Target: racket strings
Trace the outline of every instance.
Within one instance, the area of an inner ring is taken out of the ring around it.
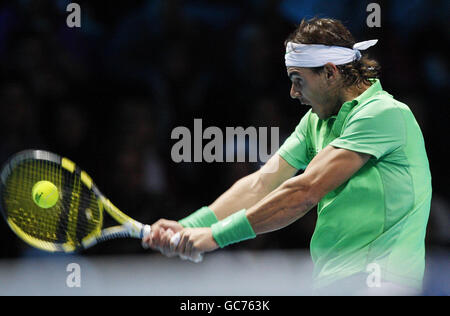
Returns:
[[[14,167],[3,186],[3,204],[8,222],[27,235],[43,242],[40,248],[47,248],[46,243],[65,244],[70,247],[77,248],[80,244],[82,239],[98,230],[101,226],[102,216],[96,197],[82,182],[79,175],[75,172],[71,173],[54,162],[43,160],[26,160]],[[39,207],[32,199],[32,188],[37,181],[46,180],[52,182],[58,189],[59,199],[55,205],[46,209]]]

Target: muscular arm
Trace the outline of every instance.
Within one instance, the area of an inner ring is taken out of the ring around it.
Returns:
[[[368,161],[370,155],[355,152],[330,146],[326,146],[310,163],[304,173],[288,180],[253,206],[248,209],[246,215],[252,227],[256,234],[264,233],[280,229],[294,222],[305,214],[319,202],[322,197],[339,186],[346,181]]]
[[[368,161],[370,155],[355,152],[343,149],[327,146],[311,161],[303,174],[287,180],[247,210],[245,214],[253,230],[257,235],[283,228],[300,218],[319,202],[322,197],[346,181]],[[199,228],[183,229],[180,244],[173,249],[186,256],[193,257],[201,253],[215,250],[219,247],[213,236],[211,227]]]
[[[258,171],[238,180],[235,184],[212,203],[209,207],[215,214],[218,219],[221,220],[242,209],[247,209],[254,205],[286,180],[292,177],[298,171],[281,158],[277,153]],[[152,234],[143,238],[143,246],[157,249],[168,256],[172,256],[176,254],[169,249],[169,242],[174,233],[180,232],[183,228],[178,222],[165,219],[161,219],[152,225]]]
[[[217,218],[221,220],[234,213],[244,208],[248,209],[254,205],[285,181],[293,176],[298,171],[283,159],[277,153],[258,171],[238,180],[235,184],[218,198],[209,206],[214,212]]]

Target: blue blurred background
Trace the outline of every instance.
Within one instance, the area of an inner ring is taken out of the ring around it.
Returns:
[[[81,7],[81,28],[69,28],[66,24],[68,0],[20,0],[0,2],[0,163],[19,150],[31,148],[45,149],[70,158],[90,174],[104,194],[129,215],[149,224],[160,218],[179,219],[202,206],[209,204],[238,179],[258,169],[260,163],[174,163],[171,158],[171,149],[176,141],[171,139],[171,131],[178,126],[185,126],[192,130],[194,118],[201,118],[204,126],[280,127],[280,145],[296,126],[307,109],[289,97],[290,84],[284,65],[284,41],[302,19],[316,16],[340,19],[350,30],[358,42],[378,37],[379,43],[368,54],[379,61],[382,67],[381,81],[385,90],[410,106],[423,131],[432,171],[434,194],[426,242],[429,250],[445,251],[444,265],[448,264],[450,209],[447,156],[448,152],[449,115],[447,94],[449,90],[449,1],[428,1],[408,0],[378,1],[381,7],[381,27],[369,28],[366,23],[368,1],[281,0],[223,1],[176,0],[76,1]],[[245,243],[231,246],[225,250],[307,249],[314,229],[316,214],[312,210],[307,216],[283,230],[261,236]],[[0,258],[17,258],[43,255],[19,241],[2,220],[0,224]],[[144,252],[138,242],[119,240],[102,244],[85,252],[84,256],[111,254],[136,254]]]

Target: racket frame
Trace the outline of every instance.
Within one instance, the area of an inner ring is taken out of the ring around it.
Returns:
[[[81,241],[80,246],[76,247],[63,243],[54,243],[36,238],[26,233],[11,220],[8,218],[6,210],[1,211],[6,221],[10,227],[20,238],[33,247],[50,252],[63,252],[70,253],[89,248],[103,241],[119,238],[137,238],[141,239],[151,233],[151,226],[143,224],[133,219],[122,212],[105,197],[94,183],[89,175],[69,159],[47,151],[41,150],[31,149],[19,152],[12,156],[3,166],[0,172],[0,195],[2,194],[8,177],[14,168],[22,162],[26,160],[45,160],[59,165],[71,173],[77,173],[80,177],[82,183],[96,196],[100,211],[100,217],[98,229],[86,236]],[[102,228],[103,222],[103,211],[105,211],[116,221],[121,225]],[[1,196],[0,201],[0,208],[3,208],[3,199]]]

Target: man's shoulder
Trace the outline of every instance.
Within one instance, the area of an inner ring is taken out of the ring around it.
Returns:
[[[394,115],[398,114],[402,111],[410,111],[409,107],[405,104],[395,99],[392,95],[385,91],[380,91],[375,94],[369,98],[358,104],[350,114],[349,118],[353,117],[357,117],[366,116],[372,117],[389,114]]]

